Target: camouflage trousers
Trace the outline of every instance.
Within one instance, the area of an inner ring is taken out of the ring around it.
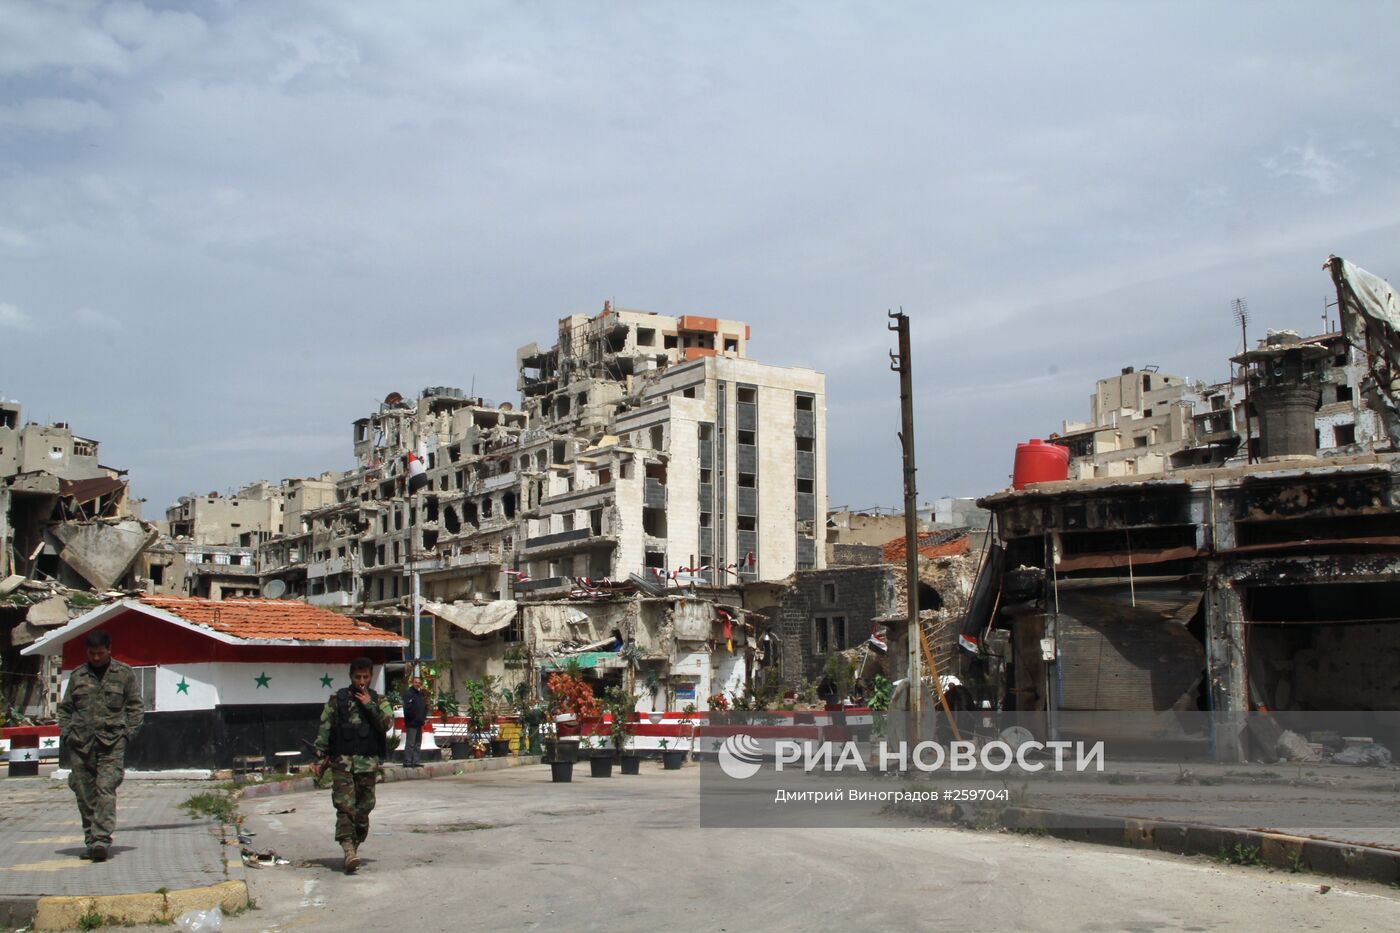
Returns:
[[[121,739],[108,747],[97,743],[81,749],[75,745],[69,747],[71,767],[68,783],[76,797],[82,822],[85,844],[91,846],[95,844],[110,845],[116,822],[116,791],[124,778],[124,758],[126,739]]]
[[[375,788],[378,775],[376,771],[357,772],[336,768],[332,770],[332,801],[337,813],[335,833],[335,839],[342,842],[352,838],[357,844],[364,842],[369,830],[369,815],[376,803]]]

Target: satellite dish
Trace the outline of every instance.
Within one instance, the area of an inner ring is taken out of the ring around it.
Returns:
[[[263,585],[262,590],[262,594],[264,598],[273,599],[280,599],[286,594],[287,588],[285,581],[278,579],[272,579]]]

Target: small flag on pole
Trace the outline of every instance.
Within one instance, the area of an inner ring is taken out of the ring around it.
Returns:
[[[426,468],[422,461],[410,451],[407,455],[407,489],[410,494],[414,493],[429,483],[426,474]]]

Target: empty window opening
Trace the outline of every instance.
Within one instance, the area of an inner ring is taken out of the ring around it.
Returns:
[[[736,392],[736,399],[739,404],[756,404],[756,390],[751,387],[739,387]]]
[[[822,600],[825,605],[834,605],[837,601],[837,586],[834,582],[822,583]]]
[[[502,495],[502,505],[504,516],[508,519],[514,518],[516,514],[517,502],[516,492],[508,491]]]
[[[756,531],[756,517],[752,516],[741,516],[736,517],[737,530],[742,531]]]
[[[664,509],[643,509],[642,513],[644,534],[653,537],[663,538],[667,536],[667,526],[666,513]]]
[[[731,337],[725,337],[723,346],[726,352],[738,352],[738,339]]]
[[[650,445],[651,449],[659,451],[664,449],[664,429],[662,425],[655,425],[650,430]]]
[[[755,432],[751,430],[741,430],[737,432],[737,443],[742,446],[753,446],[756,442]]]
[[[1345,385],[1336,385],[1336,402],[1347,402],[1353,400],[1353,390],[1351,386]]]
[[[799,494],[809,494],[814,492],[814,480],[810,479],[796,479],[796,489]]]
[[[638,346],[645,347],[655,347],[656,343],[656,330],[653,328],[643,328],[639,327],[636,331],[636,342]]]
[[[461,528],[461,523],[456,509],[452,506],[448,506],[444,509],[443,516],[444,527],[449,534],[454,535],[460,532]]]
[[[795,400],[795,407],[797,411],[814,411],[814,404],[815,400],[813,396],[805,395],[798,395]]]
[[[738,473],[738,486],[742,488],[756,488],[756,474],[752,473]]]
[[[493,513],[493,499],[488,497],[481,500],[480,513],[483,519],[492,517]]]
[[[800,452],[814,452],[814,438],[808,437],[796,437],[796,450]]]
[[[1355,435],[1355,424],[1347,424],[1333,426],[1334,445],[1339,447],[1354,444],[1356,440]]]

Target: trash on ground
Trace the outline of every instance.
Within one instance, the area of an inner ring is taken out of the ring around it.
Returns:
[[[1331,760],[1335,763],[1364,766],[1383,767],[1389,767],[1392,762],[1391,752],[1384,746],[1374,743],[1369,745],[1349,746],[1334,755]]]
[[[194,910],[188,911],[175,919],[174,925],[184,933],[219,933],[222,929],[222,923],[223,915],[220,907],[216,906],[208,910]]]

